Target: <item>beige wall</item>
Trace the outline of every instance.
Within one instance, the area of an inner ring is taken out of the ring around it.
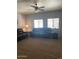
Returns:
[[[28,19],[26,18],[25,20],[26,24],[24,26],[24,31],[29,32],[33,31],[32,30],[32,22]]]
[[[18,17],[18,21],[17,19],[18,23],[17,26],[18,28],[22,28],[24,32],[31,32],[32,30],[32,22],[23,15],[19,14]]]

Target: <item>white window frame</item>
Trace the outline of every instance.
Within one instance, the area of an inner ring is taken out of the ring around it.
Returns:
[[[34,28],[43,28],[43,19],[36,19],[38,20],[34,20]]]
[[[47,20],[47,27],[50,28],[55,29],[59,29],[59,18],[50,18],[48,19]]]

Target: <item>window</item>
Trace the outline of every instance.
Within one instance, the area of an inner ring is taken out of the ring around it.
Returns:
[[[54,28],[58,29],[59,27],[59,18],[51,18],[53,19],[48,19],[48,28]]]
[[[39,19],[40,20],[34,20],[34,28],[43,28],[43,20]]]

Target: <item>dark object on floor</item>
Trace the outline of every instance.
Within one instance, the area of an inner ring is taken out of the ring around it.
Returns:
[[[17,28],[17,41],[19,41],[27,37],[28,36],[26,32],[23,32],[23,30],[19,28],[18,30]]]

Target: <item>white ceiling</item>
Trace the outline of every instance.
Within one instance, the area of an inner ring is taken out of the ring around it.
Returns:
[[[62,8],[62,0],[37,0],[37,3],[39,7],[41,6],[45,6],[44,10],[47,11],[58,10]],[[34,4],[34,0],[17,0],[17,12],[20,13],[30,14],[35,12],[34,8],[33,8],[29,6]]]

